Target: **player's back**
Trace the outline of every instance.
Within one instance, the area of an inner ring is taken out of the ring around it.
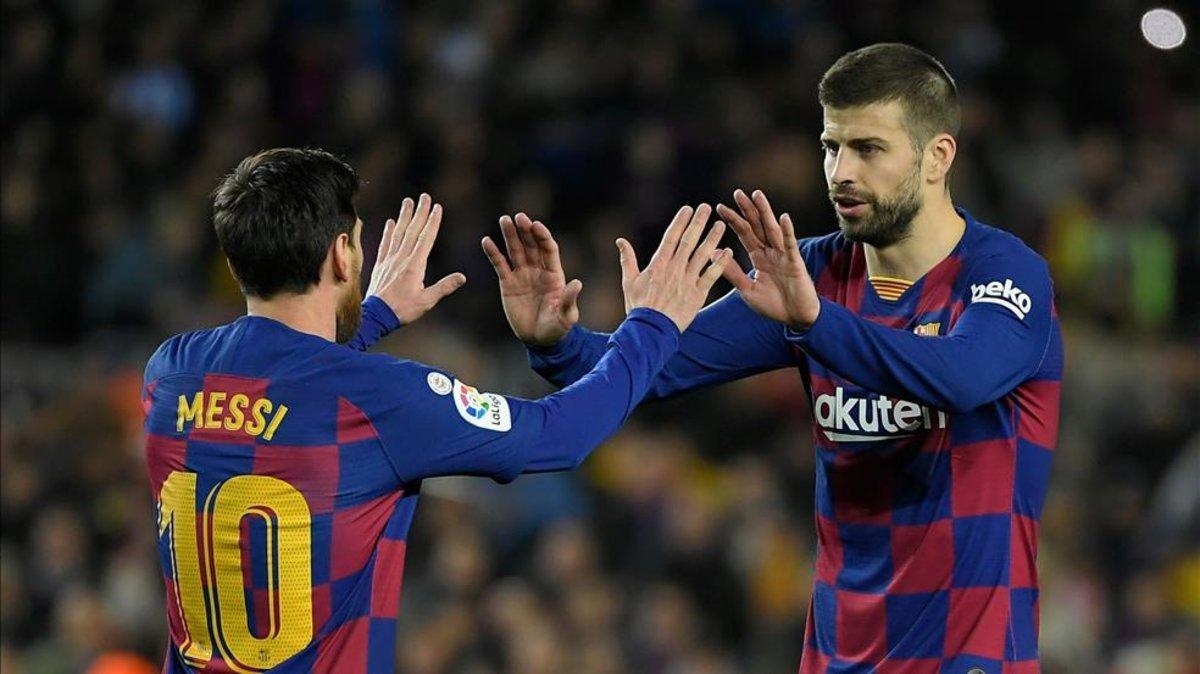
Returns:
[[[366,355],[262,317],[245,317],[219,328],[180,335],[163,344],[148,364],[144,391],[149,471],[158,512],[159,550],[165,579],[171,644],[165,671],[329,671],[346,672],[393,671],[396,616],[407,529],[414,511],[419,482],[403,482],[392,465],[367,415],[355,403],[369,386],[373,360],[387,357]]]

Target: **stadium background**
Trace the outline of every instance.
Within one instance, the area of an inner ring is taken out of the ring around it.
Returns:
[[[476,243],[501,214],[522,209],[546,221],[561,239],[568,274],[584,279],[583,316],[589,327],[613,327],[622,314],[613,237],[626,232],[647,252],[678,204],[728,199],[733,187],[762,187],[807,235],[834,227],[821,176],[815,82],[840,53],[877,40],[908,40],[940,57],[958,80],[965,110],[952,194],[979,218],[1015,232],[1051,259],[1069,354],[1059,446],[1041,536],[1043,662],[1046,673],[1177,674],[1200,671],[1200,287],[1200,61],[1194,39],[1173,52],[1152,49],[1137,31],[1143,4],[1131,1],[1014,3],[973,0],[811,3],[730,0],[511,2],[464,0],[399,7],[376,0],[327,5],[313,0],[145,3],[6,0],[2,19],[2,424],[0,428],[0,666],[5,674],[83,672],[101,652],[130,651],[160,662],[165,627],[151,503],[142,456],[138,391],[145,358],[168,334],[227,321],[244,310],[207,222],[209,192],[242,156],[272,145],[319,145],[346,156],[367,182],[359,201],[370,262],[382,223],[405,197],[427,189],[446,206],[446,218],[429,276],[466,271],[469,285],[427,317],[381,344],[389,352],[437,364],[486,389],[536,396],[546,391],[504,323],[493,275]],[[798,376],[784,371],[644,408],[576,474],[524,478],[504,489],[480,479],[429,482],[409,547],[398,657],[401,672],[714,674],[795,671],[810,585],[813,549],[811,423]]]

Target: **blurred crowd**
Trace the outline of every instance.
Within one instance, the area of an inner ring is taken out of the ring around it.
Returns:
[[[492,273],[477,244],[502,214],[522,210],[546,222],[560,239],[568,276],[584,279],[583,322],[609,329],[622,317],[614,238],[622,233],[647,252],[679,204],[728,199],[734,187],[761,188],[809,235],[835,227],[821,172],[816,81],[841,53],[875,41],[907,41],[940,57],[959,83],[965,114],[951,192],[974,216],[1020,235],[1051,261],[1067,347],[1061,432],[1039,551],[1043,669],[1048,674],[1191,674],[1200,670],[1200,275],[1200,61],[1192,43],[1171,52],[1153,50],[1137,34],[1140,4],[1042,2],[1034,21],[1024,3],[949,0],[816,3],[737,0],[430,2],[271,0],[140,2],[2,2],[0,240],[3,280],[0,364],[0,668],[7,674],[102,673],[156,671],[166,643],[162,580],[154,551],[153,509],[142,454],[139,390],[144,359],[170,334],[228,321],[244,310],[208,223],[209,193],[241,157],[272,145],[320,146],[345,156],[366,180],[359,205],[369,252],[403,196],[429,190],[447,209],[430,276],[464,270],[467,287],[378,348],[433,363],[486,390],[536,396],[550,389],[533,374],[504,322]],[[796,372],[783,371],[639,409],[628,428],[596,452],[579,473],[523,478],[506,487],[468,478],[429,481],[411,538],[400,619],[399,672],[720,674],[795,671],[814,564],[813,457],[806,397]]]

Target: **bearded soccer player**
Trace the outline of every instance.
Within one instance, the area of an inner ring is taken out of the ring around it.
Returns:
[[[629,314],[589,373],[557,394],[533,401],[482,392],[433,367],[362,351],[385,333],[418,318],[466,281],[456,273],[427,288],[423,283],[427,259],[441,223],[442,209],[425,194],[415,203],[406,198],[398,218],[385,226],[366,302],[360,311],[361,223],[353,203],[359,180],[349,165],[319,150],[275,149],[245,159],[214,195],[213,218],[219,244],[246,297],[249,314],[228,325],[172,337],[148,362],[143,390],[149,471],[158,510],[158,542],[165,582],[170,641],[164,672],[331,672],[354,674],[394,671],[396,622],[407,535],[424,477],[480,474],[504,483],[523,473],[571,469],[620,426],[676,346],[732,252],[716,250],[724,225],[716,225],[701,242],[711,208],[682,208],[665,232],[662,245],[644,271],[639,271],[629,249],[622,261]],[[517,236],[510,218],[500,221],[506,236]],[[545,257],[557,256],[547,232]]]
[[[829,69],[819,85],[825,174],[839,229],[830,235],[797,241],[789,215],[777,219],[764,193],[734,192],[737,210],[719,205],[717,213],[735,229],[755,269],[750,276],[733,264],[724,272],[736,290],[702,311],[649,391],[654,399],[779,368],[798,368],[815,418],[817,567],[800,668],[801,673],[866,672],[877,674],[1030,674],[1038,671],[1036,550],[1038,525],[1056,439],[1063,351],[1047,264],[1015,236],[980,222],[952,202],[946,180],[955,156],[959,111],[953,79],[933,57],[906,45],[878,44],[846,54]],[[539,279],[540,294],[510,284],[502,297],[515,332],[528,346],[534,369],[560,386],[577,380],[602,356],[608,337],[573,325],[573,290],[550,263]],[[534,304],[548,317],[563,294],[559,320],[521,321]]]

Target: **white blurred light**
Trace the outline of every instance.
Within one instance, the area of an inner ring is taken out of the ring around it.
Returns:
[[[1186,27],[1180,15],[1173,11],[1162,8],[1157,8],[1146,12],[1141,19],[1141,31],[1148,43],[1159,49],[1172,49],[1182,45],[1186,38]]]

